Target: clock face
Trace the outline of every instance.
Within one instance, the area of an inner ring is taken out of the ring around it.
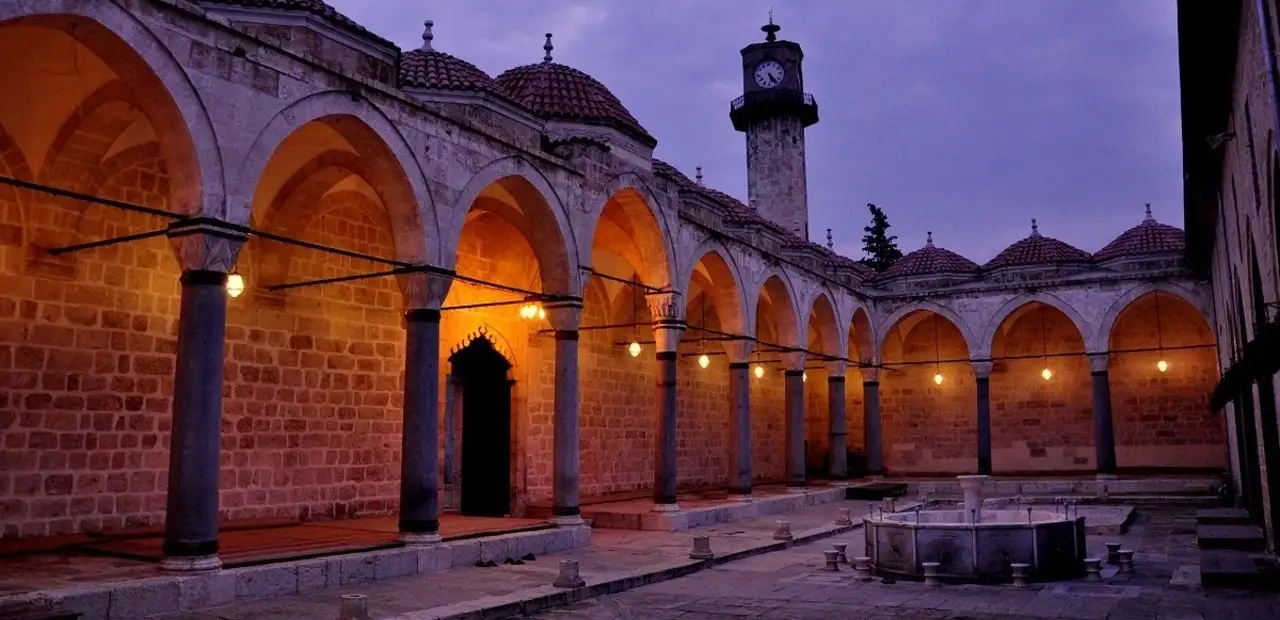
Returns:
[[[754,78],[756,83],[763,88],[773,88],[779,85],[783,80],[785,75],[785,71],[781,64],[773,60],[765,60],[757,65],[754,71]]]

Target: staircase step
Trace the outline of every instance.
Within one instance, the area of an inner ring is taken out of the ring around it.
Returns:
[[[1218,507],[1220,508],[1210,508],[1198,510],[1196,514],[1197,525],[1250,525],[1252,524],[1250,515],[1246,511],[1238,509]]]
[[[1197,525],[1197,544],[1202,549],[1209,549],[1247,551],[1265,551],[1265,538],[1260,528],[1250,525]]]
[[[1260,563],[1256,557],[1244,552],[1215,550],[1202,550],[1200,554],[1200,581],[1203,587],[1259,591],[1275,591],[1277,584],[1275,571]]]

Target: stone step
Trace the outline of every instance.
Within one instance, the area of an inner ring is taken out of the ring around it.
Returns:
[[[1218,588],[1260,591],[1275,591],[1280,584],[1275,569],[1259,557],[1244,552],[1216,550],[1201,550],[1199,574],[1201,585],[1206,588]]]
[[[1232,508],[1219,507],[1198,510],[1196,514],[1197,525],[1251,525],[1252,521],[1250,515],[1244,510]]]
[[[908,485],[903,483],[880,482],[863,483],[853,484],[845,488],[845,500],[883,500],[887,498],[896,498],[904,496],[908,490]]]
[[[1265,551],[1265,538],[1260,528],[1250,525],[1197,525],[1197,544],[1202,549],[1231,550],[1242,551]]]

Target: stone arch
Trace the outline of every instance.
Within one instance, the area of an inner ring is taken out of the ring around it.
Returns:
[[[1145,282],[1134,285],[1113,302],[1104,314],[1091,338],[1086,342],[1089,352],[1104,352],[1108,350],[1113,330],[1121,314],[1133,303],[1151,293],[1162,292],[1181,299],[1196,309],[1208,325],[1212,325],[1212,314],[1203,297],[1179,285],[1162,282]]]
[[[920,311],[932,312],[946,319],[954,325],[959,331],[971,356],[978,349],[975,338],[969,325],[959,314],[944,305],[928,300],[919,300],[899,308],[881,321],[876,331],[878,338],[878,350],[883,353],[887,340],[893,329],[902,320],[915,312]]]
[[[650,286],[662,289],[674,287],[676,266],[671,229],[650,188],[638,175],[628,172],[616,177],[606,186],[603,199],[592,207],[589,236],[593,251],[600,233],[601,223],[609,213],[620,219],[614,223],[628,235],[638,254],[634,265],[641,281]]]
[[[722,309],[720,318],[723,330],[745,335],[751,314],[748,310],[741,274],[733,255],[720,242],[713,239],[707,239],[701,243],[691,255],[692,259],[687,268],[682,270],[677,281],[681,291],[687,292],[691,290],[694,273],[699,265],[703,264],[708,273],[710,281],[716,286],[716,303],[726,309],[730,308],[734,311],[731,316]]]
[[[777,331],[778,344],[790,347],[804,347],[800,330],[800,315],[795,299],[795,290],[785,272],[775,268],[767,272],[756,289],[754,298],[757,311],[753,313],[756,325],[752,326],[758,338],[759,325],[761,318],[758,311],[760,302],[767,296],[769,300],[772,320]]]
[[[520,157],[506,157],[492,162],[474,174],[459,196],[454,212],[455,218],[450,223],[444,238],[450,251],[442,256],[442,265],[449,268],[456,264],[458,244],[467,215],[482,192],[496,184],[507,190],[518,203],[521,210],[528,209],[533,212],[525,217],[528,230],[522,231],[538,260],[544,291],[553,294],[578,296],[582,292],[582,279],[578,268],[581,264],[573,231],[565,207],[549,181],[535,165]]]
[[[880,358],[880,352],[874,324],[871,319],[870,312],[863,305],[859,304],[854,307],[848,329],[848,350],[845,356],[864,364],[873,364],[878,362]]]
[[[171,176],[193,179],[191,183],[175,184],[172,195],[174,211],[185,214],[215,216],[222,214],[226,182],[217,135],[204,102],[185,71],[169,49],[142,21],[114,2],[82,2],[75,0],[51,0],[39,3],[6,3],[0,6],[0,26],[17,25],[46,28],[67,34],[106,63],[135,95],[134,101],[155,129],[164,158],[172,167]]]
[[[812,328],[816,333],[820,352],[828,355],[841,356],[840,336],[841,331],[834,304],[828,291],[820,290],[809,305],[808,310],[804,316],[805,330]],[[810,342],[805,342],[806,348],[812,348]]]
[[[477,339],[487,339],[496,352],[500,355],[511,365],[515,366],[515,357],[511,346],[507,339],[499,330],[488,324],[481,324],[464,336],[454,345],[444,357],[448,358],[464,349]]]
[[[261,129],[229,184],[233,191],[228,202],[228,219],[239,224],[248,224],[252,218],[253,204],[270,160],[289,137],[313,121],[323,123],[343,137],[367,160],[372,177],[368,183],[378,192],[392,222],[398,259],[407,262],[438,262],[440,254],[440,235],[436,210],[424,176],[410,146],[396,125],[376,106],[366,100],[354,101],[348,92],[326,91],[307,96],[282,107]]]
[[[1068,318],[1075,326],[1086,343],[1092,331],[1089,324],[1076,309],[1056,295],[1048,292],[1036,292],[1021,295],[1006,302],[991,318],[987,323],[978,342],[979,346],[974,351],[974,359],[986,359],[991,356],[996,335],[1005,320],[1025,306],[1038,303],[1056,309]]]

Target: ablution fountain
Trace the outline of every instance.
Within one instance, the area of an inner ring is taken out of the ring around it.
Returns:
[[[925,564],[937,562],[936,575],[944,581],[973,582],[1004,582],[1013,580],[1013,564],[1025,564],[1026,577],[1039,582],[1083,576],[1086,547],[1085,518],[1072,513],[1072,506],[1061,506],[1053,511],[1022,507],[1011,509],[984,509],[982,490],[989,476],[983,475],[957,476],[964,495],[963,507],[956,509],[919,509],[903,512],[874,511],[863,520],[867,554],[876,573],[883,577],[922,579],[925,575]]]

